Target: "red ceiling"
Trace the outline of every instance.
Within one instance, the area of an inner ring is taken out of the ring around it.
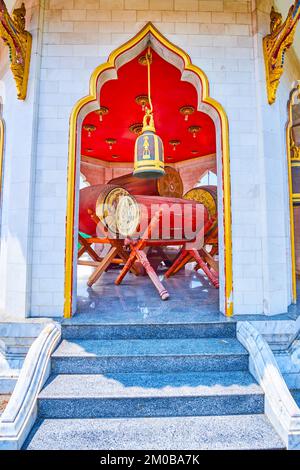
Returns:
[[[162,139],[164,143],[166,162],[175,162],[215,153],[215,128],[213,122],[209,116],[201,112],[197,111],[185,121],[179,110],[182,106],[191,105],[196,109],[197,103],[197,92],[191,84],[180,80],[181,75],[179,70],[152,51],[153,58],[151,66],[151,91],[154,113],[156,132]],[[136,135],[129,131],[129,127],[134,123],[142,122],[144,114],[141,107],[135,103],[135,98],[139,95],[147,95],[147,67],[140,65],[137,57],[120,68],[118,72],[118,79],[107,82],[101,89],[101,105],[109,108],[109,113],[103,117],[103,121],[99,122],[99,116],[94,113],[87,115],[83,124],[93,124],[97,128],[89,138],[87,131],[82,128],[82,155],[93,157],[108,161],[133,161],[134,149]],[[187,130],[190,125],[196,125],[202,128],[195,138]],[[117,141],[110,151],[105,139],[114,137]],[[168,141],[176,139],[182,142],[174,151]],[[112,158],[112,155],[119,155],[117,159]]]

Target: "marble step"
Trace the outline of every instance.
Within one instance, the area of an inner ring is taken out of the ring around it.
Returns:
[[[259,415],[188,417],[105,419],[51,419],[39,420],[34,427],[24,445],[24,449],[33,450],[133,450],[177,450],[246,450],[269,449],[284,449],[284,445],[265,416]]]
[[[87,418],[120,417],[174,416],[188,416],[242,414],[255,414],[264,412],[264,394],[249,372],[235,372],[197,373],[151,373],[139,373],[92,375],[57,375],[50,378],[39,397],[39,416],[45,418]]]
[[[131,340],[63,340],[52,356],[52,372],[56,374],[96,374],[108,372],[149,372],[212,371],[248,370],[248,353],[235,338],[191,338],[187,339],[153,339]]]
[[[93,322],[76,323],[76,316],[72,323],[64,323],[62,326],[62,335],[63,339],[146,339],[199,338],[204,337],[208,338],[215,337],[236,337],[236,323],[232,321],[223,322],[219,321],[210,322],[176,323],[134,324],[109,324],[94,320]]]

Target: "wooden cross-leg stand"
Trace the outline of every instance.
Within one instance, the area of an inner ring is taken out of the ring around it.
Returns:
[[[151,234],[154,229],[159,222],[160,214],[158,211],[154,216],[145,232],[140,240],[136,241],[136,242],[129,240],[129,245],[131,249],[131,252],[128,259],[121,272],[117,278],[115,282],[116,286],[120,284],[128,272],[132,267],[135,261],[137,260],[141,263],[149,277],[158,291],[160,296],[162,300],[166,300],[169,298],[169,294],[165,288],[160,281],[156,273],[152,267],[146,255],[143,250],[147,244],[147,240],[151,239]]]
[[[199,252],[199,253],[201,257],[209,267],[213,269],[216,273],[219,273],[219,263],[214,258],[212,252],[206,252],[208,251],[204,248],[202,248]],[[198,264],[195,266],[195,270],[201,269],[200,268]]]
[[[219,279],[218,274],[211,270],[207,264],[203,259],[198,251],[199,250],[194,249],[193,250],[189,250],[193,252],[193,257],[198,264],[201,269],[202,269],[214,286],[214,287],[219,288]],[[200,252],[202,251],[201,249]]]
[[[109,266],[113,262],[115,262],[118,257],[122,259],[119,262],[119,264],[123,262],[126,263],[129,258],[129,254],[124,250],[123,245],[124,242],[121,240],[114,240],[110,239],[109,242],[111,244],[111,248],[108,253],[97,265],[95,270],[88,280],[87,284],[90,288],[96,282]],[[129,268],[135,275],[139,275],[138,269],[133,265]]]
[[[99,257],[89,245],[90,252],[86,246],[87,241],[83,239],[85,248],[84,252],[86,250],[95,261],[89,264],[95,266],[95,270],[89,278],[87,284],[90,288],[96,282],[109,266],[112,263],[117,264],[126,263],[128,259],[129,255],[124,248],[124,240],[107,238],[91,238],[89,242],[93,241],[95,243],[108,243],[112,246],[107,255],[102,258]],[[88,212],[91,218],[95,222],[96,226],[100,221],[96,214],[89,208]],[[130,269],[135,275],[139,275],[138,267],[132,266]],[[82,241],[80,238],[80,244]],[[95,256],[97,257],[95,260]]]
[[[200,252],[196,249],[189,249],[183,248],[179,256],[175,261],[166,273],[165,276],[167,278],[175,274],[190,261],[195,260],[197,263],[198,269],[202,269],[214,286],[217,288],[219,287],[219,283],[218,274],[213,271],[209,268],[207,264],[202,258],[201,253],[203,249],[200,250]]]
[[[172,265],[165,274],[165,277],[168,278],[172,275],[176,274],[176,273],[192,259],[192,255],[186,250],[182,248],[179,255]]]
[[[92,239],[82,237],[82,236],[79,232],[78,237],[78,239],[81,246],[78,251],[78,260],[84,253],[88,253],[90,257],[91,257],[93,261],[97,262],[101,261],[101,259],[93,249],[92,249],[90,240]]]
[[[88,280],[87,284],[90,288],[96,282],[107,268],[112,262],[117,255],[118,253],[118,248],[112,246],[109,252],[102,260],[97,266],[95,270]]]

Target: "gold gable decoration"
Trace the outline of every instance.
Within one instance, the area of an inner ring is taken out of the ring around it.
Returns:
[[[4,42],[9,47],[9,54],[11,65],[11,69],[16,85],[18,99],[22,100],[26,99],[30,61],[32,40],[31,34],[25,30],[25,21],[26,11],[24,3],[22,3],[21,7],[13,10],[12,15],[8,13],[7,8],[3,0],[0,0],[0,35]]]
[[[276,99],[276,93],[283,71],[286,50],[292,46],[293,42],[297,23],[300,17],[300,0],[295,0],[294,5],[292,5],[284,22],[282,20],[282,15],[275,11],[274,7],[272,7],[270,18],[270,34],[269,34],[263,38],[263,48],[266,72],[267,92],[269,104],[273,104]]]

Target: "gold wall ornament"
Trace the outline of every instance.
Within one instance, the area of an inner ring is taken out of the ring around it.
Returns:
[[[176,147],[181,144],[180,140],[174,139],[172,140],[170,140],[169,143],[173,148],[173,151],[176,151]]]
[[[109,111],[109,108],[104,106],[102,106],[97,110],[95,111],[95,115],[96,113],[99,117],[99,121],[102,122],[103,120],[103,116],[107,115]]]
[[[87,134],[89,138],[92,136],[92,132],[95,132],[96,130],[96,126],[92,124],[85,124],[84,126],[83,124],[83,128],[86,132],[87,130]]]
[[[114,144],[115,145],[117,141],[115,138],[108,138],[104,140],[106,141],[105,142],[108,144],[109,150],[112,150]]]
[[[131,125],[130,126],[129,128],[130,132],[131,132],[137,135],[140,135],[142,132],[143,127],[143,123],[135,123]]]
[[[296,145],[296,144],[291,134],[290,141],[291,146],[290,148],[291,156],[291,160],[294,161],[299,161],[300,163],[300,147]]]
[[[294,5],[292,5],[284,22],[282,20],[282,15],[279,13],[272,7],[270,18],[270,33],[263,38],[263,48],[266,73],[266,80],[268,101],[271,105],[275,102],[277,89],[282,75],[286,51],[290,48],[293,43],[297,23],[300,17],[300,0],[295,0]]]
[[[185,121],[188,121],[189,116],[193,114],[195,112],[195,108],[194,107],[190,105],[187,105],[180,108],[179,111],[184,117]]]
[[[21,7],[13,10],[12,15],[9,14],[6,6],[3,0],[0,0],[0,35],[4,42],[9,48],[10,67],[16,84],[18,100],[26,100],[30,62],[32,41],[32,35],[25,29],[25,21],[26,11],[24,3],[22,3]]]
[[[145,66],[149,65],[148,64],[148,61],[147,54],[140,56],[138,59],[139,64]],[[153,56],[149,57],[150,65],[152,62],[152,57]]]
[[[201,127],[197,125],[192,125],[194,126],[190,126],[188,129],[189,132],[192,133],[193,138],[197,138],[196,137],[198,133],[199,131],[200,133]]]
[[[135,102],[140,106],[142,107],[142,111],[145,111],[145,107],[148,106],[149,106],[149,100],[147,95],[140,95],[135,98]]]

